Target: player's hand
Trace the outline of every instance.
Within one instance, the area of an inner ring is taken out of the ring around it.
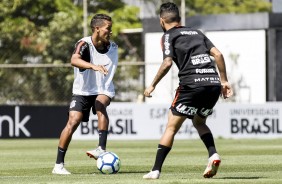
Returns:
[[[147,97],[152,97],[151,93],[154,91],[155,87],[151,86],[150,86],[146,88],[144,92],[144,96]]]
[[[108,71],[105,66],[101,65],[94,65],[92,68],[93,70],[98,71],[105,75],[109,74],[108,73]]]
[[[222,88],[221,93],[224,99],[231,97],[233,95],[233,91],[229,83],[227,82],[222,82],[221,84]]]

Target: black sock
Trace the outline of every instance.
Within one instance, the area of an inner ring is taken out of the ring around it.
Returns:
[[[106,150],[107,139],[108,131],[106,130],[99,130],[99,146],[104,150]]]
[[[63,149],[59,147],[58,148],[57,157],[56,164],[64,163],[64,160],[67,149]]]
[[[214,141],[212,133],[207,133],[203,135],[202,134],[201,138],[205,145],[208,151],[209,155],[209,157],[213,155],[215,152],[216,154],[216,150]]]
[[[171,148],[169,147],[167,147],[163,145],[159,144],[158,147],[157,153],[156,156],[155,163],[152,169],[152,171],[159,170],[161,173],[161,169],[164,161],[168,153],[170,152]]]

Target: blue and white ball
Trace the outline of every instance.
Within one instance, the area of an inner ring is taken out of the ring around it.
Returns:
[[[115,153],[111,152],[106,152],[104,153],[98,157],[97,162],[97,166],[98,170],[102,172],[104,174],[113,174],[117,173],[120,169],[121,165],[121,162],[119,158]]]

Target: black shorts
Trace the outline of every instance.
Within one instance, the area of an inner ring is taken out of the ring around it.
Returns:
[[[69,111],[77,111],[82,112],[83,116],[82,121],[84,122],[88,122],[89,120],[89,118],[91,107],[92,109],[93,114],[96,114],[95,103],[95,101],[97,97],[97,95],[86,96],[74,95],[73,94],[72,99],[69,107]]]
[[[170,108],[173,114],[176,115],[183,116],[187,116],[191,120],[194,116],[196,114],[203,118],[204,118],[212,114],[213,108],[218,100],[219,97],[221,93],[221,86],[204,86],[195,88],[191,88],[186,86],[179,86],[177,89],[174,100]]]

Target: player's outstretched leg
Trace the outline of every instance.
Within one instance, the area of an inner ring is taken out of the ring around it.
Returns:
[[[207,178],[211,178],[215,175],[216,175],[218,169],[221,162],[221,160],[218,154],[216,153],[214,153],[208,160],[208,164],[203,174],[204,177]]]
[[[99,145],[99,147],[93,150],[90,150],[85,153],[91,158],[94,158],[96,161],[100,155],[106,152],[106,150],[103,150]]]

